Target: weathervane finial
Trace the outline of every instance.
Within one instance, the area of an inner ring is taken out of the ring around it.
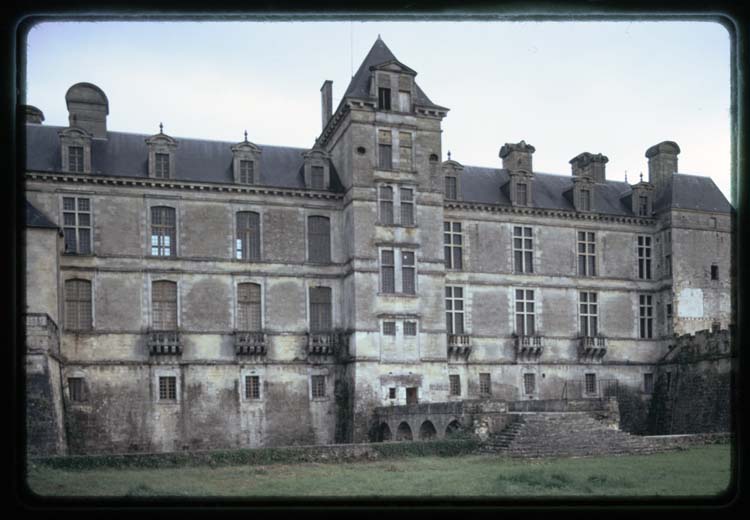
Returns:
[[[450,149],[447,153],[448,159],[449,160],[451,160],[451,154]]]
[[[626,184],[628,182],[627,177],[627,170],[625,170],[625,174],[624,175]]]
[[[640,182],[643,182],[643,174],[641,170],[640,175]]]
[[[159,125],[160,130],[160,134],[164,133],[163,132],[163,124],[161,121]]]
[[[246,129],[244,132],[244,141],[247,142],[248,142],[247,135],[248,135]]]

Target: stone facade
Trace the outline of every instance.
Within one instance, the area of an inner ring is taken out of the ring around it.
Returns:
[[[371,438],[375,408],[414,403],[454,403],[468,399],[521,400],[600,397],[608,380],[643,394],[645,381],[672,345],[674,335],[732,323],[731,208],[709,179],[677,174],[675,146],[663,146],[648,158],[661,183],[636,186],[606,180],[602,154],[577,155],[575,177],[534,173],[531,158],[535,148],[523,142],[504,144],[503,168],[481,168],[441,162],[441,122],[449,110],[431,102],[414,80],[415,71],[401,64],[378,39],[334,111],[330,103],[330,81],[322,89],[323,129],[309,150],[240,143],[221,143],[154,135],[120,134],[105,127],[109,104],[101,89],[80,83],[74,109],[93,121],[83,130],[91,145],[63,151],[65,129],[47,127],[39,110],[28,110],[26,197],[32,206],[64,230],[67,248],[64,252],[28,231],[27,313],[44,313],[59,325],[60,376],[51,377],[71,453],[125,452],[363,442]],[[688,181],[711,187],[716,204],[685,202],[678,188]],[[164,307],[156,287],[174,287],[173,324],[166,330],[160,324]],[[249,327],[241,298],[247,283],[257,287],[257,320]],[[238,215],[247,212],[257,216],[247,228]],[[91,292],[70,297],[73,285]]]

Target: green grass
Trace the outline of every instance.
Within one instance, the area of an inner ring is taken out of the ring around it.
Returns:
[[[731,466],[730,444],[693,447],[688,450],[650,455],[567,459],[549,459],[538,461],[515,460],[497,456],[413,457],[378,461],[331,464],[306,463],[297,465],[281,464],[262,466],[212,466],[159,469],[102,468],[83,470],[64,470],[36,464],[29,467],[28,482],[31,491],[44,496],[111,496],[272,497],[285,496],[308,497],[516,497],[625,496],[714,496],[725,491],[730,482]]]

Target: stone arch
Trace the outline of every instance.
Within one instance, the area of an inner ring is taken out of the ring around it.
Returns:
[[[457,433],[462,429],[462,426],[458,420],[454,419],[447,426],[445,431],[445,435],[448,437]]]
[[[386,422],[383,422],[378,429],[377,434],[377,441],[379,442],[388,441],[392,440],[392,434],[391,430],[389,426]]]
[[[430,440],[436,438],[437,432],[432,422],[426,419],[422,424],[419,431],[419,440]]]
[[[409,441],[413,440],[412,430],[408,423],[404,421],[400,423],[397,429],[396,436],[396,441],[402,441],[407,440]]]

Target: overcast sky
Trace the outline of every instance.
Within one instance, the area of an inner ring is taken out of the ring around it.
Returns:
[[[730,195],[730,60],[728,31],[712,22],[162,22],[50,22],[37,25],[28,33],[26,102],[43,110],[46,125],[68,125],[64,94],[77,81],[97,84],[109,98],[108,130],[152,134],[163,121],[165,133],[173,136],[239,142],[245,130],[256,144],[310,147],[321,130],[320,88],[324,80],[332,79],[335,108],[348,83],[379,34],[398,59],[418,72],[416,81],[434,103],[451,108],[443,123],[443,159],[450,149],[453,159],[468,165],[500,167],[498,152],[503,143],[523,140],[535,146],[534,171],[570,175],[569,160],[583,151],[608,155],[607,179],[637,181],[640,172],[648,176],[646,148],[667,139],[680,145],[679,172],[710,176],[729,199]]]

